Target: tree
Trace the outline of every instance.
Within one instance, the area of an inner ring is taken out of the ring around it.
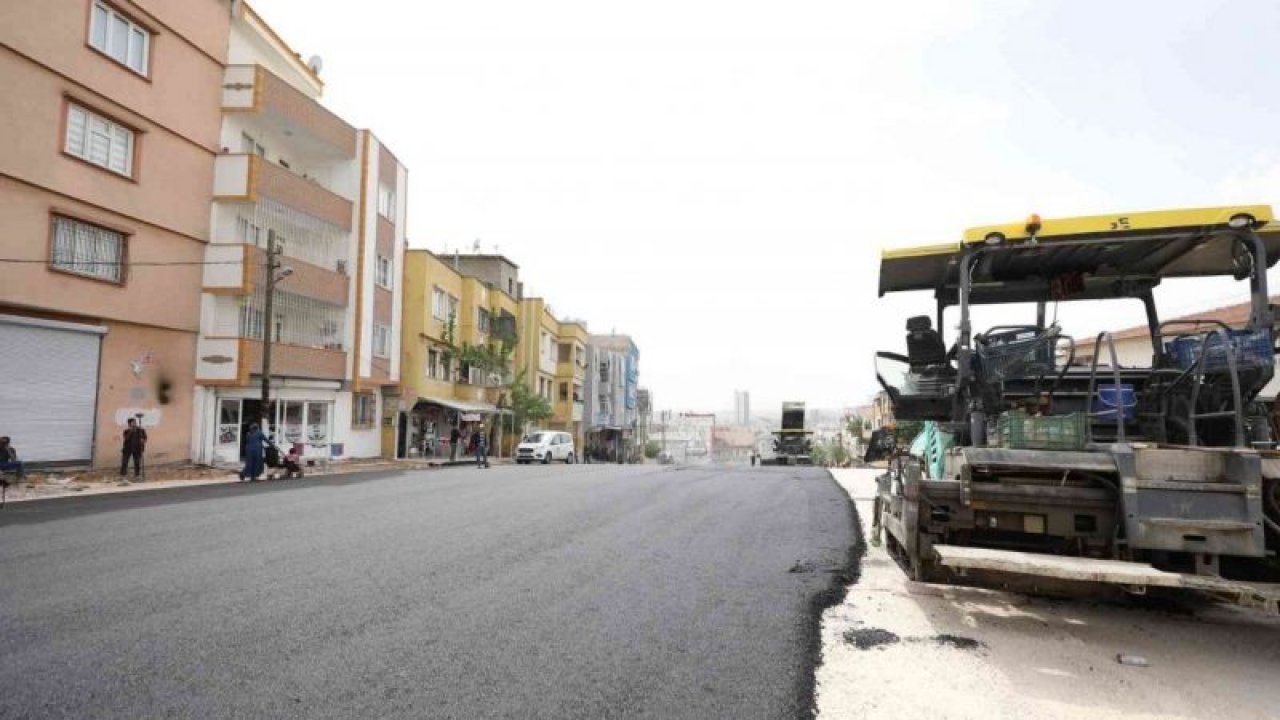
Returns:
[[[515,426],[523,430],[531,424],[536,424],[551,417],[553,413],[550,402],[544,397],[532,391],[525,381],[525,374],[523,370],[516,379],[511,388],[511,410]]]
[[[651,440],[646,443],[644,450],[644,456],[649,459],[656,459],[661,450],[661,443],[656,440]]]
[[[837,440],[832,442],[830,452],[830,457],[832,465],[836,467],[843,467],[849,462],[849,453],[841,441]]]
[[[870,423],[859,416],[855,415],[847,418],[845,425],[846,431],[852,438],[862,438],[866,429],[869,429]]]
[[[895,434],[899,446],[905,447],[910,445],[923,428],[923,422],[902,420],[896,423]]]

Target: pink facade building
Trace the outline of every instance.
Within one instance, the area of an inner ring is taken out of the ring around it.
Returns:
[[[0,436],[8,435],[27,461],[111,466],[120,462],[121,432],[128,418],[138,418],[149,433],[147,459],[152,463],[186,461],[190,456],[202,265],[210,238],[209,211],[221,133],[221,100],[232,5],[226,0],[150,0],[6,0],[0,4],[0,83],[7,89],[0,110],[0,283]]]
[[[10,435],[24,461],[112,466],[120,461],[120,435],[128,418],[138,419],[149,433],[148,462],[237,462],[243,427],[264,414],[281,440],[300,443],[311,457],[338,458],[380,455],[383,418],[399,380],[401,291],[407,170],[371,132],[354,128],[320,104],[319,60],[305,61],[246,4],[237,0],[6,0],[0,3],[0,79],[7,91],[0,115],[0,378],[0,435]],[[272,317],[265,317],[263,266],[268,238],[275,239],[292,274],[276,288]],[[257,407],[265,331],[274,334],[272,407]]]

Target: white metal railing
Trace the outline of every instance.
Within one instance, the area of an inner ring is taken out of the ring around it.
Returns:
[[[274,328],[272,341],[293,345],[326,349],[345,350],[345,329],[346,309],[320,300],[277,290],[273,299]],[[238,328],[240,338],[263,340],[265,292],[259,283],[254,293],[241,298]]]
[[[282,248],[284,255],[330,270],[346,274],[350,245],[350,234],[330,223],[288,206],[267,198],[262,198],[257,203],[241,205],[237,210],[236,235],[241,242],[266,248],[269,230],[275,232],[277,246]]]

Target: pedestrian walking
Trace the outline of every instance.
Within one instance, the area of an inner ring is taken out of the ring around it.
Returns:
[[[143,456],[147,439],[146,431],[139,426],[136,418],[128,418],[127,427],[123,432],[122,455],[122,461],[119,474],[122,478],[126,476],[128,467],[132,460],[134,468],[134,478],[141,478],[143,471]]]
[[[9,436],[0,436],[0,483],[8,484],[3,478],[3,474],[13,472],[19,480],[24,477],[24,464],[20,461],[16,449],[12,444]]]
[[[473,434],[476,462],[477,468],[486,468],[490,467],[488,457],[488,444],[483,425]]]
[[[453,462],[457,460],[458,450],[461,437],[461,433],[459,428],[456,424],[450,431],[450,461]]]
[[[239,474],[240,481],[256,481],[264,472],[264,454],[266,439],[258,425],[255,423],[250,425],[245,444],[245,464]]]

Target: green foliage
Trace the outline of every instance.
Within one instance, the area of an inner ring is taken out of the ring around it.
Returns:
[[[521,372],[513,384],[511,390],[511,410],[513,414],[515,427],[521,429],[538,423],[551,417],[553,413],[550,403],[546,398],[532,391],[525,380],[525,373]]]
[[[821,466],[827,466],[830,462],[830,449],[828,445],[824,443],[814,443],[811,448],[809,454],[813,464]]]
[[[654,440],[649,440],[644,447],[644,456],[649,459],[656,459],[661,450],[661,442]]]
[[[864,436],[866,430],[870,428],[870,422],[859,416],[852,416],[846,419],[845,430],[850,436],[856,438]]]
[[[831,443],[830,450],[830,456],[831,464],[836,467],[843,467],[848,463],[850,458],[847,450],[842,443],[837,440]]]
[[[905,420],[896,422],[895,435],[900,446],[909,446],[916,437],[923,430],[923,422],[919,421],[908,421]]]

